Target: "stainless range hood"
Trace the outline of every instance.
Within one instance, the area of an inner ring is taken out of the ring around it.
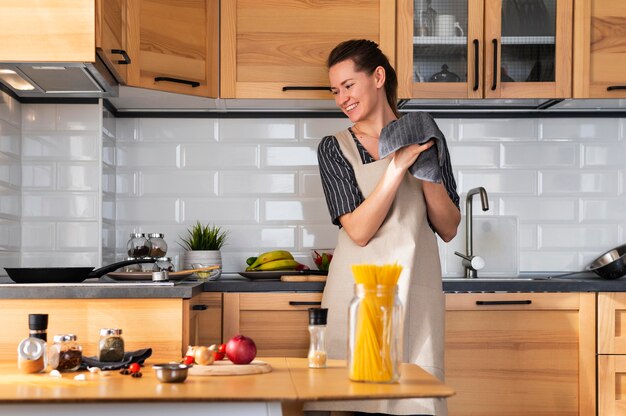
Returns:
[[[85,98],[114,97],[118,95],[118,84],[115,78],[96,54],[96,62],[90,63],[0,63],[0,82],[17,96],[27,98],[80,97]]]

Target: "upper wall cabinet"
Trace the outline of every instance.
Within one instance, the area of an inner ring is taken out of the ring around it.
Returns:
[[[2,1],[2,10],[0,14],[0,61],[7,62],[95,62],[95,5],[93,1],[78,1],[48,0],[44,2],[37,0]]]
[[[224,98],[276,98],[299,99],[304,98],[331,99],[326,63],[329,52],[341,41],[358,38],[375,40],[393,63],[394,58],[395,20],[395,0],[385,0],[221,0],[221,69],[220,96]]]
[[[448,99],[507,98],[571,98],[572,40],[573,0],[398,0],[397,39],[397,64],[400,98],[444,98]]]
[[[116,77],[119,83],[127,83],[127,68],[131,61],[131,59],[126,50],[126,0],[96,0],[96,49],[98,54],[102,58],[109,69]]]
[[[626,98],[626,33],[626,2],[613,0],[576,0],[574,43],[574,98]]]
[[[128,85],[176,93],[189,94],[207,97],[218,97],[218,0],[133,0],[128,2],[127,49],[132,61],[128,69]]]

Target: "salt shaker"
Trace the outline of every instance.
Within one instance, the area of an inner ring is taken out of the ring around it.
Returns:
[[[327,320],[327,315],[328,309],[324,308],[309,308],[309,320],[310,346],[308,356],[308,368],[326,368],[327,355],[325,341],[325,336]]]

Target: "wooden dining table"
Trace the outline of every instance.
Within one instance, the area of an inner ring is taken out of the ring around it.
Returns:
[[[131,415],[135,416],[150,415],[221,415],[248,416],[252,415],[287,416],[301,414],[302,404],[308,401],[333,400],[362,400],[416,398],[445,398],[454,394],[453,390],[419,367],[412,364],[401,364],[401,381],[392,384],[354,382],[349,380],[345,361],[329,360],[327,369],[310,369],[305,358],[270,357],[258,359],[271,365],[273,371],[263,374],[224,376],[203,376],[189,375],[184,383],[162,383],[158,381],[149,362],[142,369],[142,377],[137,378],[114,371],[105,373],[76,372],[62,373],[62,377],[52,377],[49,373],[31,374],[20,374],[14,362],[0,363],[0,414],[41,415],[88,415],[92,416]],[[85,380],[75,380],[77,374],[84,374]]]

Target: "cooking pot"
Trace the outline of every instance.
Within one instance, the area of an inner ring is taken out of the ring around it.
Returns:
[[[96,269],[92,267],[65,267],[43,268],[4,268],[12,280],[17,283],[75,283],[82,282],[89,278],[98,278],[121,267],[132,264],[143,263],[154,263],[156,259],[147,258],[145,259],[127,260],[115,263]]]
[[[626,244],[625,244],[604,253],[588,265],[586,271],[592,271],[601,277],[607,279],[616,279],[626,275]]]

